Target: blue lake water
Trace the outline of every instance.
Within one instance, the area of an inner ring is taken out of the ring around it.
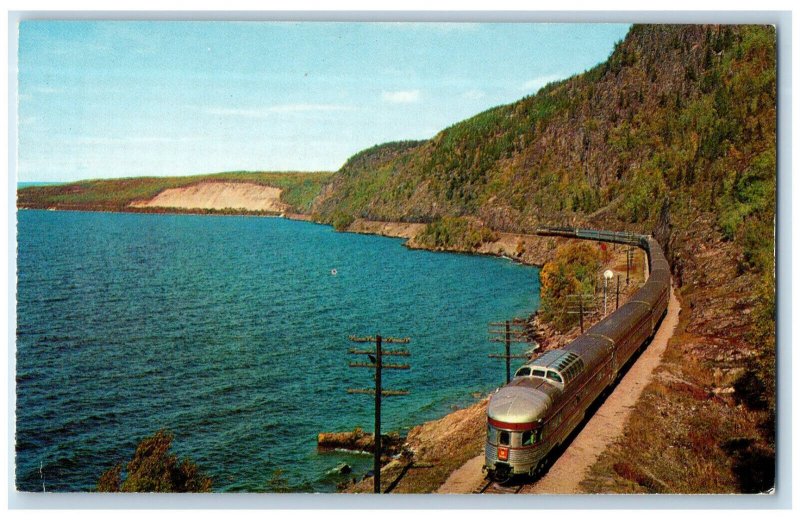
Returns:
[[[21,188],[41,186],[52,186],[56,185],[63,184],[63,182],[54,182],[37,181],[27,182],[17,182],[17,189]]]
[[[373,410],[371,396],[346,394],[346,388],[372,385],[370,370],[347,368],[348,361],[368,361],[348,355],[348,334],[410,336],[411,371],[385,371],[385,387],[412,390],[408,397],[387,398],[383,405],[384,431],[404,429],[446,414],[452,406],[473,403],[472,393],[490,391],[505,379],[502,361],[486,358],[498,345],[487,342],[487,322],[532,313],[538,305],[538,270],[496,258],[407,250],[398,239],[335,232],[326,226],[274,218],[19,211],[18,223],[16,484],[21,491],[76,491],[93,489],[100,474],[116,463],[129,460],[139,440],[164,427],[174,432],[173,452],[191,458],[213,478],[215,491],[271,491],[280,479],[296,491],[334,491],[337,479],[325,473],[344,460],[362,474],[372,465],[370,456],[338,453],[316,453],[316,434],[321,431],[350,430],[357,424],[372,432]]]

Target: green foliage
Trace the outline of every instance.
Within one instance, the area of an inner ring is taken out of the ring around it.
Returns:
[[[601,207],[601,197],[599,192],[584,182],[571,183],[566,189],[566,193],[564,197],[565,207],[568,211],[587,213],[592,213]]]
[[[466,251],[474,251],[484,243],[496,240],[496,234],[486,227],[474,220],[460,217],[446,217],[428,224],[417,238],[419,244],[430,248]]]
[[[755,214],[768,219],[774,215],[775,199],[776,158],[775,149],[771,148],[758,155],[743,171],[735,173],[732,178],[724,183],[719,212],[719,223],[725,237],[730,240],[734,239],[742,224],[749,216]]]
[[[768,269],[761,274],[761,283],[758,285],[756,306],[754,312],[754,328],[748,339],[754,344],[761,345],[766,351],[770,352],[774,351],[776,336],[776,307],[775,274],[774,270]],[[774,366],[770,368],[774,371]]]
[[[596,245],[586,242],[573,242],[559,247],[553,260],[545,264],[540,272],[542,309],[541,316],[544,321],[553,323],[559,330],[564,330],[573,325],[578,318],[565,312],[568,295],[593,294],[595,276],[601,265],[600,256]]]
[[[342,167],[340,171],[346,173],[353,173],[379,165],[385,161],[399,154],[410,150],[426,142],[422,141],[405,140],[385,143],[372,146],[355,154],[349,158]]]
[[[656,214],[666,193],[667,189],[660,172],[656,170],[645,171],[640,170],[635,173],[633,178],[623,186],[623,201],[620,206],[620,213],[623,219],[634,223],[645,221]]]
[[[420,145],[419,141],[401,141],[374,146],[351,157],[331,180],[323,196],[315,202],[315,217],[323,222],[332,223],[334,217],[338,212],[365,218],[376,218],[369,210],[379,200],[390,207],[397,206],[399,201],[407,199],[415,184],[409,180],[393,185],[392,180],[398,168],[402,167],[404,160]],[[393,216],[384,215],[377,216],[383,220],[391,220]]]
[[[333,217],[331,223],[335,230],[340,231],[344,231],[354,222],[355,218],[350,214],[339,211]]]
[[[172,434],[161,429],[153,435],[142,440],[136,449],[134,456],[128,464],[125,479],[122,478],[122,464],[118,464],[104,473],[98,480],[97,491],[104,492],[210,492],[212,484],[211,478],[203,474],[187,457],[181,461],[169,451],[173,438]]]

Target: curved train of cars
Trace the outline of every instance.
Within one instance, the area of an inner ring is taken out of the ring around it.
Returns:
[[[491,479],[505,481],[516,475],[537,475],[547,466],[549,454],[563,443],[584,418],[588,407],[614,382],[633,355],[650,341],[666,311],[670,290],[670,270],[661,246],[650,236],[571,228],[540,228],[536,234],[621,243],[643,248],[648,254],[649,279],[627,302],[563,348],[546,352],[519,368],[510,383],[500,388],[492,395],[487,408],[488,422],[485,450],[485,468]]]

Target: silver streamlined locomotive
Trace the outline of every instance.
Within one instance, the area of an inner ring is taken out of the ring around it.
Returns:
[[[485,467],[491,479],[506,480],[515,475],[535,475],[547,466],[549,454],[564,441],[582,421],[588,408],[613,382],[629,360],[653,335],[666,310],[670,289],[669,267],[660,245],[653,238],[641,235],[576,229],[544,228],[538,233],[629,244],[641,247],[647,252],[650,275],[645,283],[626,303],[562,349],[549,351],[523,365],[516,372],[512,381],[499,389],[491,396],[487,409],[488,423],[485,450]]]

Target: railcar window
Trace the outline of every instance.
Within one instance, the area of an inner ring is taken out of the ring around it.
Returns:
[[[503,431],[501,431],[499,435],[499,444],[504,445],[509,445],[510,441],[509,432]]]
[[[534,443],[533,438],[533,432],[529,431],[525,431],[522,435],[522,445],[525,446],[531,445]]]
[[[487,441],[491,442],[495,442],[497,434],[497,430],[495,428],[490,425],[488,425],[487,430]]]
[[[561,377],[556,372],[552,371],[548,371],[547,374],[547,378],[555,381],[559,383],[563,383],[563,381]]]
[[[534,369],[532,372],[532,376],[536,377],[540,377],[544,378],[545,376],[545,372],[544,370],[540,370]]]
[[[526,376],[530,375],[531,370],[530,367],[521,367],[514,376]]]

